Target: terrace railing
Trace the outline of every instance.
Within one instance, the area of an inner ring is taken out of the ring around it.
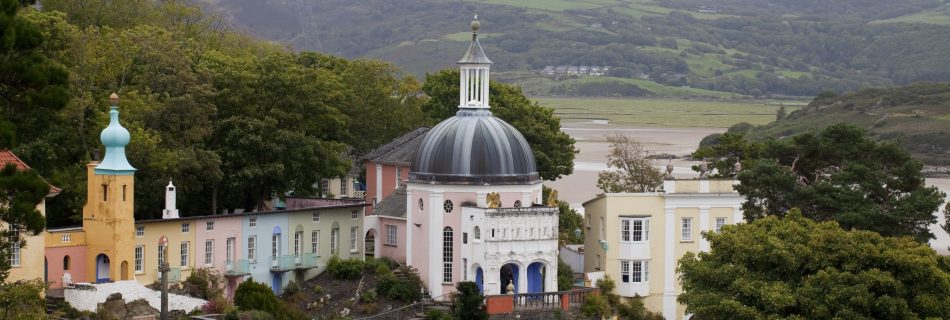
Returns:
[[[319,258],[316,254],[312,253],[304,253],[297,257],[296,256],[295,263],[295,267],[298,269],[309,269],[318,267],[318,258]]]
[[[235,261],[227,260],[226,263],[226,267],[225,276],[244,276],[250,274],[250,261],[246,259],[240,259]]]
[[[168,279],[169,283],[176,283],[181,281],[181,270],[178,268],[169,268],[169,270]],[[162,272],[157,269],[156,270],[156,277],[155,281],[160,283],[162,275]]]
[[[289,271],[295,269],[297,255],[280,255],[282,256],[272,257],[271,266],[271,272],[282,272]]]

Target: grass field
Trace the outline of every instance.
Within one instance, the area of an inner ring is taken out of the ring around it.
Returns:
[[[936,9],[898,17],[884,20],[880,20],[872,22],[873,24],[886,23],[895,23],[899,22],[910,23],[919,23],[943,25],[950,25],[950,7],[945,6],[940,8]]]
[[[779,103],[772,101],[713,101],[691,100],[651,99],[567,98],[535,97],[534,99],[544,106],[553,108],[556,115],[565,120],[607,120],[612,123],[630,125],[665,127],[702,127],[725,128],[740,122],[746,122],[757,125],[766,124],[774,120]],[[787,112],[797,110],[804,102],[785,102]]]

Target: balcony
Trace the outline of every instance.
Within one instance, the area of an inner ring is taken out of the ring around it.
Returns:
[[[317,266],[318,257],[312,253],[305,253],[298,255],[283,255],[272,259],[271,270],[273,272],[284,272],[294,270],[305,270],[318,267]]]
[[[227,277],[238,277],[245,276],[250,274],[250,261],[246,259],[240,259],[235,261],[227,260],[226,263],[226,270],[224,276]]]
[[[171,283],[176,283],[181,281],[181,270],[178,268],[169,268],[168,277],[168,282]],[[157,282],[161,282],[162,272],[157,269],[156,270],[156,277],[155,281]]]

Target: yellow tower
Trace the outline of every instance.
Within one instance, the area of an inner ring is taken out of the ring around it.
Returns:
[[[112,105],[110,112],[110,123],[101,133],[100,138],[105,148],[105,155],[101,163],[93,162],[87,165],[87,201],[83,209],[83,228],[86,234],[87,252],[87,269],[90,274],[88,278],[98,282],[103,282],[134,279],[133,267],[134,263],[134,173],[136,169],[131,166],[126,158],[124,147],[130,142],[130,133],[119,124],[118,97],[114,92],[109,98]]]

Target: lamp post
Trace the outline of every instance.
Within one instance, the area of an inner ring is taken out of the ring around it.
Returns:
[[[168,273],[170,270],[168,265],[166,253],[168,240],[166,236],[161,236],[159,240],[159,254],[163,256],[162,262],[159,266],[159,271],[161,274],[161,301],[160,320],[168,320]]]
[[[580,238],[582,230],[578,228],[577,227],[574,231],[573,229],[573,234],[574,234],[576,238]]]

